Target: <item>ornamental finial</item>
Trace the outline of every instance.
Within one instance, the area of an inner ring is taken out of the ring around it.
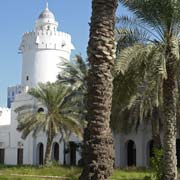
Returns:
[[[48,2],[46,2],[46,10],[48,10]]]

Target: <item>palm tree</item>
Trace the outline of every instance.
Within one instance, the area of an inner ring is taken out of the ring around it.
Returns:
[[[177,63],[179,59],[178,54],[179,56],[178,43],[178,39],[180,20],[180,1],[174,0],[175,1],[169,0],[140,0],[142,1],[136,0],[119,0],[123,5],[129,8],[141,22],[145,26],[156,32],[156,33],[160,39],[164,46],[162,53],[165,58],[165,65],[167,73],[167,77],[163,81],[163,92],[164,126],[163,130],[164,136],[163,140],[164,154],[164,180],[177,180],[177,170],[176,145],[176,105],[177,83],[176,75],[177,67]]]
[[[117,48],[116,52],[117,56],[115,63],[114,70],[114,80],[113,101],[111,117],[111,126],[114,132],[130,133],[130,131],[138,130],[139,126],[141,125],[151,124],[152,130],[152,134],[153,144],[154,148],[161,148],[161,143],[160,134],[162,122],[162,92],[161,88],[162,84],[161,78],[162,80],[165,75],[165,69],[163,64],[164,62],[161,55],[161,51],[162,49],[161,44],[156,41],[152,40],[151,36],[156,36],[153,32],[149,32],[143,27],[137,26],[137,19],[133,17],[121,16],[117,18],[116,30]],[[147,67],[151,66],[151,68]],[[135,24],[132,23],[136,22]]]
[[[87,109],[88,110],[87,117],[88,124],[86,133],[84,141],[85,162],[84,169],[79,179],[82,180],[107,180],[111,174],[113,169],[113,160],[114,158],[112,134],[109,125],[111,108],[112,92],[112,80],[113,80],[111,72],[115,57],[115,41],[114,36],[115,14],[116,9],[117,5],[117,0],[92,0],[92,13],[90,27],[90,38],[87,51],[89,64],[90,66],[87,81],[88,90]]]
[[[65,60],[59,65],[60,69],[60,71],[58,77],[58,82],[70,86],[74,89],[80,94],[81,94],[83,98],[83,102],[84,106],[83,105],[84,111],[83,110],[85,118],[86,121],[87,101],[87,78],[89,65],[84,61],[81,55],[75,55],[75,57],[70,61]],[[81,158],[79,162],[79,165],[83,165],[84,163],[84,151],[82,151],[81,156]],[[87,128],[85,126],[84,133],[84,137],[86,134]],[[82,143],[82,150],[84,149]]]
[[[81,55],[75,55],[75,57],[71,60],[73,61],[68,61],[66,60],[62,61],[59,65],[60,71],[58,75],[58,82],[63,83],[69,85],[74,89],[79,90],[81,93],[86,94],[87,92],[87,86],[86,79],[88,72],[88,65],[83,59]]]
[[[22,138],[24,139],[32,132],[35,137],[40,131],[46,133],[47,139],[45,158],[44,162],[47,164],[51,161],[51,150],[54,137],[59,133],[61,134],[61,139],[63,140],[69,137],[70,134],[73,133],[76,135],[81,136],[83,132],[84,125],[84,121],[82,120],[81,113],[81,106],[82,96],[74,96],[75,93],[69,88],[61,84],[53,83],[49,83],[45,84],[41,84],[36,88],[32,88],[28,93],[32,96],[37,99],[37,101],[41,103],[41,107],[44,108],[39,108],[37,104],[35,107],[31,105],[26,105],[18,107],[15,111],[19,114],[17,118],[18,122],[17,130],[22,132]]]
[[[137,41],[135,44],[121,50],[120,54],[117,56],[115,68],[114,79],[113,102],[111,118],[111,126],[113,130],[119,132],[128,133],[133,130],[137,130],[140,124],[141,125],[150,123],[152,127],[152,135],[154,143],[154,148],[161,148],[160,133],[160,124],[162,124],[162,114],[161,110],[162,102],[162,79],[166,75],[163,64],[164,63],[163,59],[161,55],[161,45],[149,44],[143,44]]]

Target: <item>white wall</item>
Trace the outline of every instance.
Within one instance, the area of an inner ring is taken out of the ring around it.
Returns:
[[[11,110],[7,108],[1,108],[0,106],[0,126],[9,125],[10,125],[11,121]]]

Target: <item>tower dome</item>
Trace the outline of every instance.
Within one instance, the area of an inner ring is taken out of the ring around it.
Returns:
[[[47,2],[46,7],[40,14],[36,22],[36,28],[37,32],[39,30],[57,30],[58,24],[55,19],[55,18],[54,14],[50,11],[48,7],[48,3]]]
[[[46,9],[42,11],[40,15],[39,14],[39,19],[42,19],[46,18],[51,19],[55,19],[54,15],[48,8],[48,2],[46,5]]]

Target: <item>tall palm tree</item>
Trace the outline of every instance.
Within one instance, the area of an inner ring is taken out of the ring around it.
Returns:
[[[88,91],[87,108],[88,112],[87,117],[88,124],[86,133],[84,141],[85,146],[84,150],[85,154],[85,162],[84,169],[79,179],[82,180],[107,180],[111,174],[113,169],[113,159],[114,159],[112,134],[109,125],[111,108],[112,92],[112,80],[113,80],[111,72],[115,57],[115,41],[114,36],[115,14],[116,9],[117,5],[117,0],[92,0],[92,13],[90,27],[90,39],[88,45],[88,60],[90,65],[89,72],[87,80]]]
[[[143,27],[137,25],[137,19],[132,17],[125,16],[121,16],[117,18],[116,30],[117,48],[116,52],[117,56],[115,63],[114,70],[114,78],[113,103],[111,117],[111,126],[115,132],[129,133],[138,129],[140,125],[151,124],[152,130],[152,134],[153,144],[154,148],[161,148],[161,142],[160,135],[162,120],[161,110],[162,102],[162,91],[161,89],[163,76],[165,76],[165,69],[163,65],[164,62],[161,55],[161,51],[162,49],[161,44],[151,39],[154,39],[150,36],[156,36],[153,32],[149,32]],[[131,26],[128,26],[130,22]],[[151,66],[151,68],[147,67]]]
[[[160,122],[162,125],[161,105],[162,107],[162,81],[166,74],[164,67],[164,60],[161,54],[161,45],[149,44],[143,44],[138,42],[133,45],[121,50],[120,55],[117,55],[116,63],[115,68],[115,72],[113,96],[113,102],[111,118],[111,126],[114,131],[120,131],[118,132],[128,133],[133,130],[137,130],[140,125],[151,124],[152,130],[152,135],[154,143],[154,147],[159,148],[161,147],[160,134]]]
[[[34,137],[36,135],[41,131],[46,133],[47,139],[45,158],[44,162],[47,164],[51,161],[51,152],[53,140],[56,135],[60,132],[62,140],[69,137],[70,134],[73,133],[79,136],[81,136],[83,132],[84,125],[84,121],[82,120],[81,113],[81,106],[82,96],[75,96],[73,91],[69,88],[61,84],[53,83],[48,83],[46,84],[41,84],[36,88],[31,89],[28,93],[32,96],[37,99],[37,101],[41,103],[41,108],[43,105],[43,109],[38,107],[38,105],[34,106],[30,105],[26,105],[18,107],[15,111],[19,114],[17,118],[18,122],[17,130],[22,132],[22,138],[24,139],[32,132]]]
[[[177,86],[176,71],[177,63],[179,59],[178,54],[179,56],[178,47],[178,39],[180,20],[180,1],[176,0],[140,0],[142,1],[136,0],[119,0],[124,6],[128,7],[143,24],[152,30],[155,31],[158,36],[164,44],[164,51],[161,53],[164,54],[166,63],[167,77],[163,82],[163,98],[164,120],[164,127],[163,131],[164,135],[163,141],[164,149],[164,180],[177,180],[177,171],[176,146],[175,148],[176,142],[176,102]]]

